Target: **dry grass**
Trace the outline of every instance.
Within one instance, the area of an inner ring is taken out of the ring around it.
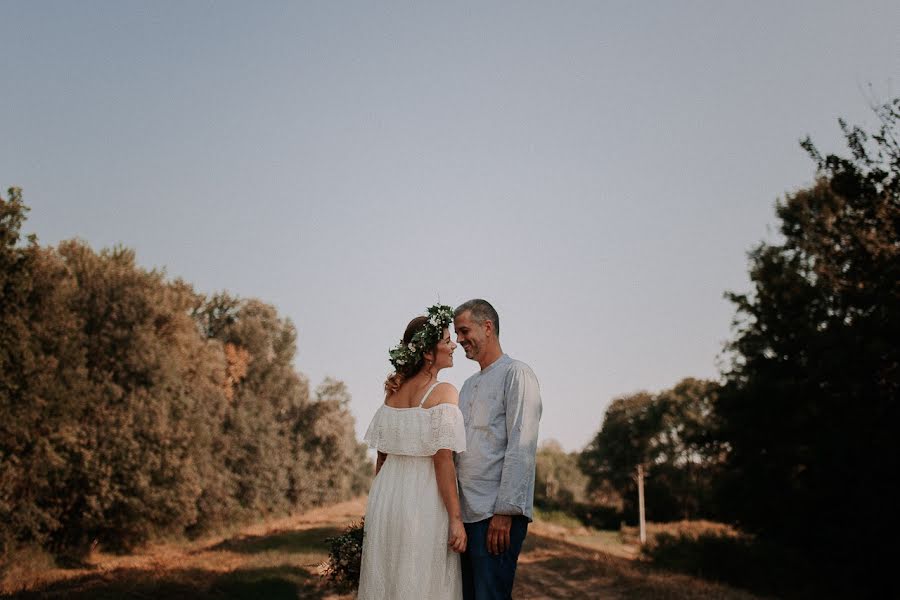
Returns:
[[[652,545],[656,537],[660,534],[665,534],[680,538],[697,539],[705,535],[711,535],[734,538],[740,538],[746,535],[730,525],[711,521],[697,520],[695,521],[682,521],[666,523],[647,523],[647,542]],[[639,527],[622,527],[623,540],[627,543],[638,544],[639,536]]]
[[[304,598],[327,600],[349,600],[353,596],[335,594],[319,576],[317,567],[328,555],[324,538],[341,532],[347,523],[357,520],[364,513],[364,498],[294,516],[257,524],[228,537],[211,538],[195,542],[155,544],[127,557],[97,552],[90,556],[86,567],[74,569],[49,568],[45,557],[34,557],[38,570],[19,569],[16,581],[7,580],[6,597],[62,599],[186,599],[196,600],[253,599],[282,600]],[[637,558],[637,548],[617,532],[605,532],[536,521],[531,527],[520,559],[514,596],[523,599],[578,598],[688,600],[706,598],[729,600],[754,600],[754,595],[692,577],[656,570]]]
[[[714,598],[724,600],[754,600],[760,597],[745,591],[693,577],[657,569],[642,559],[637,534],[627,528],[621,532],[595,530],[583,527],[568,527],[536,520],[530,527],[517,572],[514,597],[524,599],[602,598],[606,600],[626,599],[651,600],[694,600]],[[663,532],[672,533],[676,531],[707,533],[712,529],[731,529],[724,525],[704,522],[684,522],[671,524],[649,524],[648,536]]]
[[[255,524],[230,537],[217,537],[191,542],[156,544],[148,546],[138,553],[122,556],[96,552],[89,556],[83,568],[65,569],[28,562],[35,569],[24,566],[5,578],[2,593],[15,598],[135,598],[180,598],[203,599],[263,597],[276,600],[302,598],[350,598],[332,594],[318,575],[318,565],[327,558],[326,538],[342,531],[347,522],[357,519],[364,511],[365,499],[351,501],[290,517]]]

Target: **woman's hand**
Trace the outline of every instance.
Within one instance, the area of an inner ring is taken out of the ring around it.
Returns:
[[[458,518],[451,518],[449,525],[449,538],[448,545],[454,552],[461,553],[466,550],[467,542],[467,535],[462,520]]]

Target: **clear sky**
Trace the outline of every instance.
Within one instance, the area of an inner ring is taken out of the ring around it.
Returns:
[[[224,290],[273,303],[299,329],[297,367],[316,385],[328,374],[348,383],[360,436],[381,400],[389,346],[397,342],[408,320],[438,300],[452,305],[483,296],[500,311],[503,350],[531,365],[541,380],[544,408],[540,437],[558,439],[567,450],[579,449],[597,432],[607,403],[619,394],[667,388],[686,376],[715,377],[734,311],[722,292],[748,289],[746,250],[774,234],[774,200],[812,181],[814,168],[797,143],[807,133],[826,151],[842,150],[836,118],[874,128],[869,103],[900,93],[900,2],[886,1],[528,2],[41,2],[0,0],[3,43],[0,59],[0,187],[20,186],[32,210],[26,228],[47,245],[78,236],[97,249],[120,243],[136,249],[140,263],[186,279],[206,293]],[[478,367],[457,351],[457,366],[441,378],[459,384]]]

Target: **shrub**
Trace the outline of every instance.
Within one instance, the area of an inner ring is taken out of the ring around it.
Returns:
[[[350,592],[358,588],[361,568],[361,557],[364,534],[364,518],[357,523],[349,525],[342,535],[325,539],[330,547],[328,560],[322,565],[322,574],[342,592]]]
[[[563,513],[577,520],[581,525],[598,529],[619,529],[620,525],[624,518],[622,511],[614,507],[582,502],[560,502],[544,501],[540,502],[536,500],[534,506],[545,515],[552,513]]]
[[[642,549],[644,556],[660,567],[751,590],[757,593],[775,595],[779,597],[804,598],[810,595],[810,582],[813,577],[809,564],[800,554],[741,532],[727,525],[703,521],[692,522],[685,521],[671,524],[648,524],[648,542]],[[627,527],[623,534],[636,536],[637,532]]]

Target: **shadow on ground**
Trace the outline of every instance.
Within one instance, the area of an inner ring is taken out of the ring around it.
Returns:
[[[332,527],[318,527],[313,529],[281,531],[258,536],[239,536],[228,539],[216,545],[197,552],[226,551],[247,554],[252,554],[268,552],[307,553],[327,553],[329,548],[324,539],[342,534],[344,528]]]
[[[329,552],[325,538],[341,534],[343,527],[317,527],[311,529],[278,531],[263,535],[243,535],[232,537],[213,546],[200,548],[183,557],[185,562],[169,559],[166,564],[156,563],[146,567],[123,567],[106,570],[101,569],[45,585],[33,590],[0,597],[21,599],[132,600],[162,599],[167,600],[295,600],[299,598],[320,599],[334,594],[323,579],[316,574],[315,565]],[[223,570],[223,562],[235,554],[245,555],[231,570]],[[198,567],[185,566],[187,560]]]
[[[264,598],[268,600],[294,600],[298,598],[323,599],[328,593],[321,585],[320,579],[301,567],[285,565],[276,567],[245,569],[238,569],[224,574],[198,569],[156,571],[139,569],[120,569],[108,572],[89,575],[55,584],[40,590],[20,593],[7,597],[25,600],[38,599],[121,600],[129,599],[214,600],[254,600]]]

